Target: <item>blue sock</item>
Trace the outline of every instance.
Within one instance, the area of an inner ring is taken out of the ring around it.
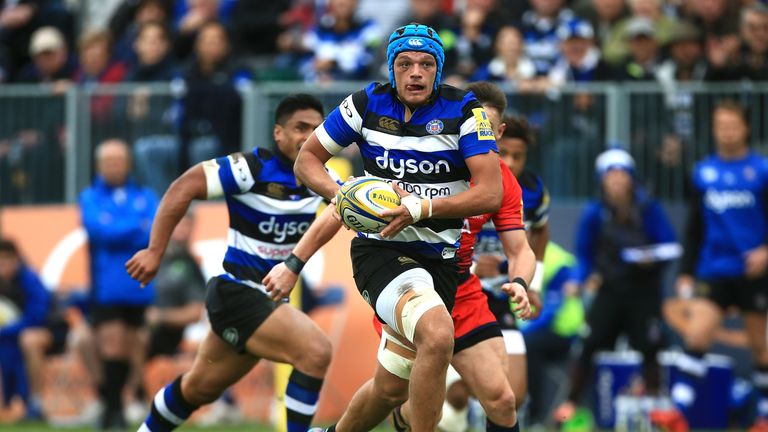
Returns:
[[[198,407],[191,404],[185,400],[181,392],[181,375],[176,380],[158,391],[153,400],[150,413],[139,429],[139,432],[165,432],[173,430],[187,420],[190,416]]]
[[[495,424],[491,420],[487,419],[486,422],[486,432],[520,432],[519,421],[516,422],[514,426],[510,427],[506,427]]]
[[[707,374],[707,365],[704,359],[705,353],[692,351],[686,349],[683,353],[678,354],[675,364],[677,370],[672,379],[671,398],[677,409],[687,415],[697,396],[697,390],[701,385]]]
[[[317,404],[321,387],[323,382],[322,378],[318,378],[312,377],[301,372],[294,368],[290,376],[285,395],[285,402],[287,414],[287,432],[307,432],[310,427],[313,417],[317,409]]]

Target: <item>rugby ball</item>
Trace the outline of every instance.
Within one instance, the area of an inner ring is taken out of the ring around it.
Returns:
[[[344,183],[336,195],[336,209],[345,225],[355,231],[365,233],[378,233],[385,228],[391,218],[381,216],[382,211],[400,206],[400,198],[388,183],[377,178],[363,177],[350,180]]]

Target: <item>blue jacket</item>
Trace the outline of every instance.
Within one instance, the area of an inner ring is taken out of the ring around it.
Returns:
[[[676,242],[676,235],[660,204],[646,196],[642,189],[637,189],[631,220],[625,224],[617,224],[613,216],[613,212],[602,199],[588,204],[581,217],[577,231],[575,246],[578,263],[573,274],[575,280],[582,283],[596,270],[606,280],[621,280],[634,275],[648,275],[650,269],[645,265],[640,265],[625,260],[623,253],[632,248],[639,248]]]
[[[51,294],[44,286],[37,275],[23,263],[12,285],[19,287],[21,292],[15,293],[14,300],[18,300],[17,306],[21,311],[21,316],[16,320],[10,322],[0,328],[0,341],[16,341],[22,330],[29,327],[34,327],[43,325],[50,309],[51,301]]]
[[[148,305],[153,301],[155,293],[151,284],[142,289],[138,282],[130,278],[125,269],[125,263],[134,253],[148,245],[151,226],[158,204],[157,196],[148,188],[142,187],[129,180],[125,187],[117,188],[109,186],[101,177],[97,177],[92,186],[84,190],[80,196],[81,219],[89,239],[91,282],[93,298],[97,304]]]

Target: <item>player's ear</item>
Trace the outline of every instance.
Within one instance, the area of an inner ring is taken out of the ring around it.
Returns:
[[[282,135],[283,137],[284,130],[283,126],[278,123],[275,123],[273,130],[273,138],[276,143],[280,142],[282,139]]]
[[[499,125],[497,133],[497,140],[501,138],[507,127],[507,123],[503,122]]]

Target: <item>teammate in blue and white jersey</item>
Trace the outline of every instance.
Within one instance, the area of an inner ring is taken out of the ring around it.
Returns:
[[[678,294],[685,296],[696,295],[697,299],[691,306],[685,338],[686,348],[677,365],[685,373],[683,381],[675,384],[671,395],[688,395],[674,400],[683,412],[694,402],[696,378],[705,376],[706,366],[702,358],[712,345],[714,336],[727,309],[735,306],[741,311],[755,366],[754,383],[760,394],[757,409],[762,430],[768,430],[768,351],[766,347],[766,313],[768,309],[768,230],[766,200],[768,196],[768,165],[763,157],[750,149],[748,144],[749,124],[745,109],[732,101],[723,101],[714,108],[712,119],[713,135],[716,142],[716,153],[696,165],[693,175],[693,198],[690,209],[682,268],[677,283]]]
[[[384,420],[390,411],[410,398],[414,413],[411,425],[413,431],[432,431],[436,428],[445,394],[445,375],[452,355],[454,330],[450,314],[454,301],[458,278],[455,256],[463,217],[495,211],[499,209],[502,185],[493,131],[484,110],[470,93],[440,83],[444,54],[441,40],[433,29],[418,23],[398,28],[390,37],[387,54],[391,82],[384,84],[372,84],[346,98],[309,139],[298,156],[295,171],[301,182],[330,200],[340,188],[323,169],[325,161],[354,142],[359,146],[366,174],[389,181],[401,197],[402,205],[385,213],[394,217],[380,234],[361,235],[352,242],[351,251],[354,274],[358,289],[385,325],[375,376],[356,393],[340,421],[330,430],[351,431],[370,430]],[[516,416],[511,413],[506,428],[516,424]],[[471,176],[474,187],[468,188]]]
[[[308,257],[297,257],[290,252],[313,221],[323,198],[298,183],[293,173],[293,164],[301,146],[323,119],[323,105],[312,95],[298,94],[286,98],[278,105],[273,133],[276,144],[275,154],[261,149],[205,161],[189,169],[171,185],[162,200],[153,225],[149,247],[139,252],[125,264],[129,274],[145,285],[155,276],[171,233],[194,199],[225,197],[229,216],[228,248],[223,263],[225,273],[211,279],[207,287],[206,307],[212,329],[201,344],[191,370],[160,390],[154,398],[150,412],[139,431],[169,431],[179,426],[200,406],[216,400],[222,392],[249,372],[261,358],[294,365],[285,394],[288,432],[306,432],[316,410],[319,392],[330,361],[331,347],[329,340],[307,316],[284,302],[277,302],[288,295],[289,291],[268,294],[261,280],[275,264],[283,262],[298,273]]]

